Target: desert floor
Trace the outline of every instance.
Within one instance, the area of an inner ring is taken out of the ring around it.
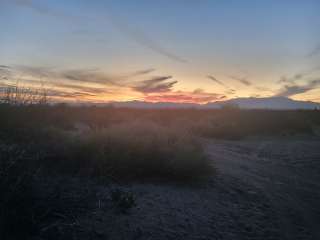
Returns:
[[[64,181],[61,197],[65,203],[70,201],[70,211],[74,214],[74,218],[58,216],[56,223],[47,227],[43,230],[45,236],[52,235],[56,239],[119,239],[261,239],[265,240],[270,239],[320,239],[320,139],[297,138],[290,138],[250,139],[238,141],[210,140],[203,140],[207,152],[212,160],[216,170],[214,175],[201,184],[153,183],[112,183],[94,182],[85,180],[57,178],[56,181]],[[132,193],[136,200],[136,206],[125,213],[118,212],[110,199],[110,191],[115,188]]]

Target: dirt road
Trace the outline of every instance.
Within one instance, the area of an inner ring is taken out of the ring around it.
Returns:
[[[280,229],[280,233],[284,239],[320,239],[320,140],[277,140],[271,139],[269,140],[225,141],[208,141],[206,145],[208,152],[214,161],[218,170],[222,175],[226,174],[235,178],[239,181],[255,188],[266,197],[275,213],[274,217],[279,223]]]

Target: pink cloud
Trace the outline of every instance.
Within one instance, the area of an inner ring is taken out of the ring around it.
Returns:
[[[144,98],[145,101],[152,102],[168,102],[187,103],[197,103],[202,104],[210,102],[212,102],[226,98],[227,97],[221,94],[211,93],[209,93],[199,89],[196,90],[191,92],[183,91],[175,91],[162,93],[152,94],[147,94]]]

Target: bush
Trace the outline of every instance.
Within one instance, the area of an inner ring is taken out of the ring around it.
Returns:
[[[74,173],[82,173],[97,176],[106,176],[119,178],[144,179],[142,178],[186,179],[190,179],[202,177],[209,172],[211,167],[209,159],[206,156],[199,142],[186,131],[165,127],[149,122],[132,122],[132,123],[113,125],[107,128],[82,132],[52,130],[48,139],[51,153],[52,163],[61,170],[69,170]]]
[[[112,201],[120,212],[123,213],[128,213],[128,211],[132,208],[136,206],[136,200],[135,196],[132,192],[124,191],[118,188],[111,191],[111,199]]]

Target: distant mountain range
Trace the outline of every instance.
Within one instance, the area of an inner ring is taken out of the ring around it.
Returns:
[[[299,101],[284,97],[270,97],[266,98],[237,98],[221,102],[209,103],[205,105],[210,108],[211,107],[216,108],[218,104],[220,107],[224,105],[233,104],[238,106],[242,109],[280,109],[278,110],[287,109],[316,109],[314,108],[320,109],[320,103],[317,103],[309,101]]]
[[[160,102],[156,103],[140,101],[116,102],[108,103],[115,107],[123,107],[145,109],[162,109],[185,108],[208,109],[218,109],[227,106],[234,107],[238,107],[241,109],[273,109],[277,110],[302,109],[320,109],[320,103],[313,102],[307,101],[299,101],[284,97],[276,97],[258,98],[237,98],[224,101],[213,102],[201,105],[199,104],[185,103]]]

